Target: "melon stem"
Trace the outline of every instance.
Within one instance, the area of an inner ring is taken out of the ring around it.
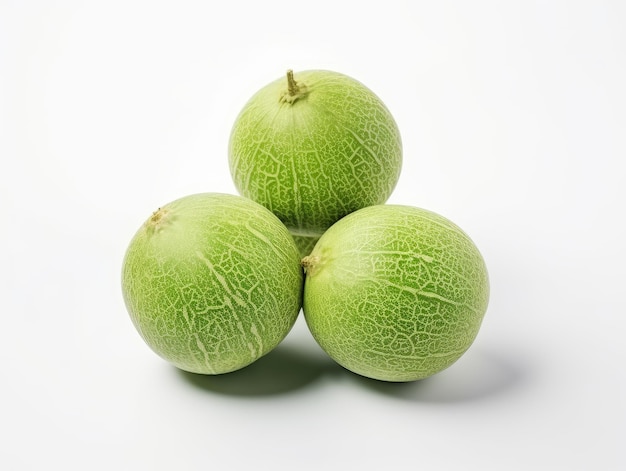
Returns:
[[[293,74],[293,70],[289,69],[287,72],[287,91],[282,93],[281,100],[291,104],[303,97],[307,94],[307,88],[306,86],[295,81]]]
[[[310,255],[306,256],[301,259],[301,265],[305,272],[311,275],[312,275],[314,271],[320,260],[318,256]]]
[[[287,76],[288,88],[289,95],[295,97],[299,92],[300,91],[298,85],[293,76],[293,70],[289,69],[287,72]]]
[[[164,225],[168,223],[168,216],[169,210],[163,207],[153,212],[149,219],[145,223],[145,227],[151,232],[157,232],[161,230]]]

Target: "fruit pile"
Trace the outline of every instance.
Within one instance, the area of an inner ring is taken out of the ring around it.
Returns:
[[[230,170],[239,195],[208,193],[185,196],[156,210],[132,238],[123,262],[121,291],[133,324],[151,349],[179,369],[200,374],[221,374],[241,369],[274,349],[288,335],[301,309],[313,337],[327,354],[345,368],[360,375],[384,381],[412,381],[428,377],[450,366],[469,348],[476,336],[488,305],[489,283],[484,260],[471,239],[457,225],[437,214],[417,207],[385,204],[398,182],[402,161],[402,146],[397,124],[381,100],[360,82],[337,72],[313,70],[282,78],[262,88],[248,101],[234,123],[229,144]]]

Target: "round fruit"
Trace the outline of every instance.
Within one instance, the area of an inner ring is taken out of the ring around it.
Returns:
[[[184,197],[158,209],[140,228],[130,243],[123,262],[122,286],[125,303],[133,323],[146,343],[159,355],[182,370],[204,374],[218,374],[237,370],[253,362],[276,347],[293,326],[301,306],[303,276],[299,254],[291,235],[278,218],[261,205],[240,196],[210,193],[204,193]]]
[[[298,73],[296,78],[289,70],[286,77],[269,84],[257,92],[242,109],[233,126],[229,144],[229,158],[231,174],[239,193],[260,203],[275,213],[295,236],[319,237],[325,230],[342,217],[362,207],[384,203],[393,191],[399,177],[402,159],[402,148],[399,130],[392,116],[381,100],[361,83],[345,75],[325,70],[311,70]]]
[[[476,337],[488,304],[489,286],[487,271],[482,256],[472,241],[459,227],[440,215],[418,208],[396,205],[378,205],[358,210],[333,225],[320,239],[310,255],[302,260],[306,272],[303,307],[307,324],[317,342],[339,364],[360,375],[386,381],[411,381],[428,377],[451,365],[468,349]]]

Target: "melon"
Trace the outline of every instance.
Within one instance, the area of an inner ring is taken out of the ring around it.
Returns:
[[[303,276],[299,252],[291,235],[278,218],[263,206],[241,196],[215,193],[201,193],[184,197],[161,207],[148,218],[131,240],[123,260],[122,277],[123,297],[132,322],[147,345],[161,357],[182,370],[202,374],[222,374],[240,369],[252,363],[275,348],[291,329],[301,308]]]
[[[379,380],[399,382],[423,379],[444,370],[460,358],[473,342],[477,335],[488,305],[489,281],[484,259],[470,237],[451,221],[438,214],[417,207],[398,205],[376,205],[356,211],[340,220],[323,234],[310,254],[301,261],[306,271],[303,306],[306,322],[314,338],[328,355],[345,368],[360,375]]]
[[[308,242],[318,238],[336,221],[357,209],[386,202],[395,187],[399,177],[402,163],[402,148],[400,134],[396,122],[382,100],[362,83],[344,74],[326,70],[309,70],[296,73],[288,71],[286,76],[265,86],[250,98],[237,117],[231,131],[228,150],[230,171],[238,193],[263,205],[275,213],[297,239],[302,252],[306,252]]]

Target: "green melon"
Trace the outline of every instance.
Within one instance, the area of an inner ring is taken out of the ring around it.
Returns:
[[[440,215],[415,207],[395,205],[379,205],[358,210],[336,223],[322,236],[309,256],[302,259],[306,271],[303,308],[307,324],[316,341],[339,364],[360,375],[386,381],[413,381],[438,373],[458,360],[474,341],[487,308],[489,295],[488,273],[483,258],[474,243],[459,227]]]
[[[261,205],[240,196],[210,193],[186,196],[160,208],[141,227],[131,241],[123,261],[122,288],[124,299],[132,321],[146,343],[160,356],[182,370],[204,374],[219,374],[241,369],[275,348],[292,328],[301,306],[303,276],[299,253],[291,235],[278,218]]]
[[[400,174],[402,158],[402,148],[399,130],[391,114],[382,101],[368,88],[356,80],[340,73],[323,70],[310,70],[293,74],[290,70],[285,78],[279,79],[260,89],[242,109],[233,126],[229,143],[229,160],[231,175],[239,193],[260,203],[276,214],[296,237],[305,237],[300,248],[305,253],[307,242],[322,235],[324,231],[343,216],[366,206],[384,203],[393,191]]]

